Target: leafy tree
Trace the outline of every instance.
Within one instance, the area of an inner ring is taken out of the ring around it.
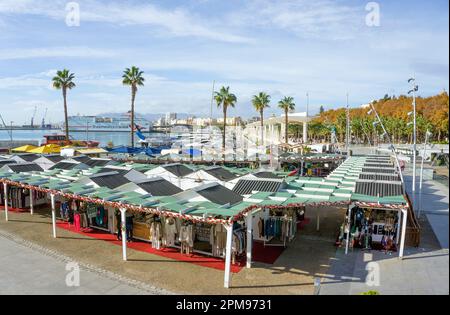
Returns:
[[[226,135],[227,113],[228,108],[231,107],[235,107],[235,105],[237,101],[237,97],[232,93],[230,93],[230,88],[228,87],[223,87],[218,91],[220,92],[215,92],[214,97],[215,100],[218,107],[218,108],[222,108],[223,112],[224,121],[223,122],[222,146],[223,155],[223,159],[225,159],[225,153]]]
[[[265,109],[270,107],[270,95],[269,95],[264,92],[260,92],[258,95],[254,95],[252,101],[252,103],[256,111],[260,114],[261,132],[261,143],[264,144],[264,111]]]
[[[131,112],[130,110],[131,118],[131,147],[134,147],[134,133],[135,125],[134,121],[135,113],[135,100],[138,89],[138,86],[144,86],[145,79],[143,76],[143,72],[137,67],[134,66],[130,68],[126,68],[124,72],[122,77],[122,81],[123,85],[130,86],[131,88]]]
[[[418,96],[416,100],[418,141],[424,141],[426,129],[429,129],[433,134],[429,141],[441,141],[448,138],[449,133],[448,128],[449,98],[446,92],[430,97],[423,98]],[[407,143],[412,141],[412,126],[407,125],[412,119],[406,114],[412,110],[412,97],[401,95],[395,98],[386,97],[382,99],[374,101],[373,104],[383,121],[392,141],[398,143]],[[373,127],[374,115],[368,115],[368,108],[355,108],[350,110],[350,114],[352,118],[351,123],[353,134],[358,141],[365,142],[379,140],[382,131],[380,125]],[[342,142],[345,131],[345,108],[329,110],[320,113],[313,121],[326,125],[334,124]]]
[[[57,71],[56,76],[52,79],[53,87],[62,91],[64,104],[65,127],[66,142],[69,140],[69,128],[68,119],[67,96],[67,91],[72,89],[76,86],[74,82],[75,75],[68,70],[65,69],[61,71]]]
[[[319,113],[322,114],[325,110],[323,106],[321,105],[319,109]]]
[[[289,121],[288,119],[289,111],[293,111],[295,108],[294,98],[292,97],[285,97],[278,103],[278,107],[284,111],[285,117],[285,143],[288,144],[288,131]]]

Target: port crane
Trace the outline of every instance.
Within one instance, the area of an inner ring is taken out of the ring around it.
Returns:
[[[6,131],[7,129],[8,134],[10,137],[11,142],[13,141],[12,132],[12,130],[8,129],[8,127],[5,122],[1,114],[0,113],[0,118],[5,129]],[[11,127],[12,129],[12,126]]]
[[[41,125],[42,129],[45,129],[46,127],[45,123],[45,119],[47,114],[48,108],[45,108],[44,114],[43,116]]]
[[[37,106],[35,106],[33,115],[31,119],[31,128],[34,128],[34,119],[36,115],[37,111]]]

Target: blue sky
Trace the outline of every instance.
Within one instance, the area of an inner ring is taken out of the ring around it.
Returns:
[[[105,112],[123,112],[129,109],[129,89],[121,85],[121,75],[124,68],[135,65],[145,71],[147,85],[139,90],[136,107],[142,113],[186,112],[200,116],[209,114],[212,84],[216,79],[216,86],[229,85],[238,98],[238,104],[230,115],[255,116],[250,102],[252,95],[263,90],[272,95],[272,108],[267,112],[279,114],[276,103],[284,95],[295,96],[298,111],[305,111],[306,92],[309,92],[312,111],[317,111],[320,105],[329,108],[344,106],[347,92],[352,106],[358,106],[386,94],[404,94],[408,89],[407,79],[414,74],[420,86],[420,95],[426,96],[438,93],[449,87],[449,21],[447,0],[419,1],[378,1],[380,8],[380,27],[366,26],[367,1],[347,0],[186,0],[180,1],[152,0],[80,0],[80,27],[68,27],[65,22],[67,0],[0,0],[0,111],[6,120],[24,124],[31,117],[34,107],[38,106],[38,118],[48,106],[48,118],[54,122],[62,120],[62,104],[60,92],[51,88],[51,78],[57,69],[67,68],[76,74],[77,87],[69,94],[69,114],[95,114]],[[214,109],[215,116],[221,112]]]

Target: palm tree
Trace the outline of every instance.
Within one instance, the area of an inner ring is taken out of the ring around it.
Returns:
[[[257,95],[253,95],[252,103],[257,112],[259,112],[260,116],[261,130],[261,142],[264,146],[264,109],[269,108],[270,99],[270,95],[267,94],[263,92],[261,92]]]
[[[72,89],[76,86],[74,82],[73,81],[75,77],[75,75],[68,70],[66,69],[65,69],[61,71],[57,71],[56,76],[52,79],[54,88],[62,90],[63,97],[64,103],[65,127],[66,142],[67,141],[69,140],[69,127],[68,120],[67,97],[67,90],[71,90]]]
[[[228,107],[234,107],[237,101],[237,97],[232,93],[230,93],[229,87],[223,87],[218,91],[220,92],[215,92],[214,97],[215,100],[218,107],[218,108],[222,107],[224,120],[223,123],[222,146],[223,155],[223,159],[225,159],[225,153],[226,135],[227,113]]]
[[[292,97],[285,97],[278,103],[278,107],[284,111],[285,117],[285,143],[288,144],[288,125],[289,125],[288,121],[288,117],[289,111],[293,111],[295,108],[294,98]]]
[[[143,76],[143,72],[137,67],[134,66],[130,68],[126,68],[122,77],[123,79],[122,84],[131,87],[131,112],[130,110],[131,118],[131,147],[134,147],[134,130],[135,126],[134,121],[135,112],[134,111],[136,94],[139,86],[144,86],[144,82],[145,80]]]

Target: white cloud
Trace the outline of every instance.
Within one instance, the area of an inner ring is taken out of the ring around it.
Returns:
[[[285,0],[281,1],[273,0],[250,0],[246,9],[231,14],[228,19],[230,24],[234,24],[240,26],[254,27],[255,26],[273,29],[277,29],[290,32],[298,36],[306,38],[314,38],[338,40],[339,39],[348,39],[353,37],[353,32],[362,25],[366,13],[363,6],[356,6],[344,5],[341,1],[321,0],[310,1],[308,0]]]
[[[26,49],[22,48],[16,49],[4,49],[0,50],[0,60],[26,59],[37,58],[67,57],[88,58],[108,58],[113,57],[118,54],[110,50],[98,49],[86,47],[76,47],[57,47],[35,48]]]
[[[13,77],[0,77],[0,89],[16,89],[25,87],[42,88],[53,89],[51,81],[57,71],[52,69],[38,73],[26,74]],[[85,75],[77,76],[76,73],[75,82],[78,86],[86,86],[100,88],[113,88],[122,87],[122,80],[120,74],[116,77],[108,77],[101,75]],[[149,73],[145,73],[146,83],[149,84],[159,84],[162,82],[166,81],[166,78]],[[90,95],[94,95],[98,96],[104,93],[91,93]]]
[[[24,87],[43,88],[51,88],[51,81],[47,78],[46,80],[42,75],[36,74],[31,74],[29,75],[25,75],[14,77],[10,77],[0,78],[0,89],[20,89]]]
[[[159,27],[174,36],[188,36],[204,38],[218,41],[238,43],[249,42],[251,39],[241,36],[232,34],[224,30],[220,30],[217,25],[210,25],[203,23],[204,17],[196,16],[186,10],[181,8],[177,8],[170,10],[163,9],[151,4],[134,4],[130,2],[113,2],[105,3],[93,0],[89,1],[82,0],[77,2],[80,4],[80,11],[81,23],[92,22],[103,22],[121,25],[146,25]],[[66,15],[65,8],[67,1],[19,0],[2,0],[0,7],[0,13],[13,14],[28,14],[45,16],[56,19],[65,19]]]

